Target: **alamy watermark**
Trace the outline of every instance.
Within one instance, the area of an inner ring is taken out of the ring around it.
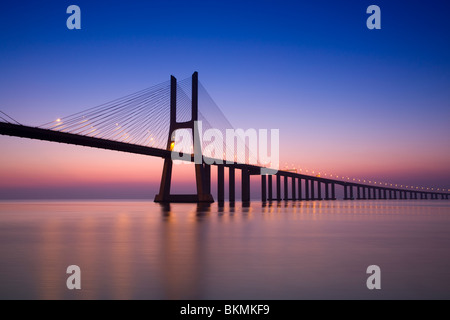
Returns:
[[[225,164],[243,163],[260,166],[261,168],[261,174],[275,174],[279,168],[279,129],[270,129],[270,141],[269,139],[269,129],[261,129],[257,130],[252,128],[246,130],[240,129],[226,129],[225,133],[218,129],[212,128],[203,131],[202,121],[194,121],[194,137],[192,137],[192,131],[188,129],[179,129],[174,131],[172,135],[170,148],[172,152],[171,157],[175,163],[186,162],[190,162],[194,155],[194,163],[199,164],[203,163],[210,164]]]

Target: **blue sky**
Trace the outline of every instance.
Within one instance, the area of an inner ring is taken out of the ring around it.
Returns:
[[[181,79],[197,70],[203,84],[235,127],[280,128],[282,140],[282,159],[299,166],[350,175],[387,178],[414,183],[411,172],[422,172],[416,183],[446,185],[450,178],[450,153],[448,139],[450,132],[450,51],[448,17],[450,5],[447,1],[356,1],[162,1],[54,1],[24,2],[3,4],[0,13],[0,109],[26,124],[39,125],[55,119],[113,99],[166,80],[173,74]],[[376,3],[381,9],[381,30],[367,30],[366,25],[366,7]],[[73,3],[81,8],[81,30],[67,30],[65,9]],[[1,136],[0,144],[8,146],[11,140]],[[15,161],[13,155],[2,161]]]

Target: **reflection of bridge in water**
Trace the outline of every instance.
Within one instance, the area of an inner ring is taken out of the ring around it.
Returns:
[[[0,134],[118,151],[164,158],[164,163],[159,194],[155,196],[155,201],[164,203],[177,202],[214,202],[211,192],[211,165],[217,166],[217,201],[222,204],[225,199],[225,167],[228,171],[229,200],[232,204],[236,200],[235,181],[236,170],[241,170],[241,200],[245,203],[250,202],[250,176],[256,175],[261,177],[261,201],[299,200],[336,200],[336,186],[343,188],[344,200],[405,199],[448,199],[449,194],[445,192],[406,189],[383,186],[376,186],[306,175],[286,170],[280,170],[271,175],[264,172],[262,166],[246,163],[244,155],[238,155],[234,162],[227,159],[213,159],[203,158],[202,163],[195,163],[196,192],[192,194],[171,194],[171,183],[173,162],[172,157],[174,131],[182,129],[190,130],[194,138],[200,136],[194,125],[195,121],[202,120],[209,128],[214,119],[204,117],[205,110],[219,110],[198,80],[198,75],[195,71],[190,82],[186,79],[178,83],[173,75],[170,82],[166,82],[110,102],[49,123],[40,127],[31,127],[9,121],[7,117],[0,117]],[[202,154],[202,145],[194,145],[189,161],[194,162],[195,154]],[[206,102],[203,112],[199,110],[199,91]],[[223,116],[219,111],[216,118]],[[193,86],[189,94],[189,85]],[[225,119],[224,124],[229,126]]]

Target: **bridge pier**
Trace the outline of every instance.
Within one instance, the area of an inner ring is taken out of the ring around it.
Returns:
[[[311,200],[315,200],[315,191],[314,180],[311,179],[310,182],[310,188],[311,196]]]
[[[302,195],[302,180],[300,177],[298,180],[298,200],[303,200]]]
[[[353,185],[349,185],[350,191],[350,200],[354,200],[353,187]]]
[[[273,200],[273,198],[272,191],[273,193],[272,186],[272,175],[268,175],[268,200],[271,201]]]
[[[282,177],[284,178],[284,200],[287,201],[289,199],[288,194],[288,177],[286,176]]]
[[[241,187],[242,201],[244,203],[249,203],[250,201],[250,177],[249,170],[244,168],[242,169],[241,170],[241,183],[242,189]]]
[[[276,199],[277,201],[281,201],[281,177],[279,173],[277,173],[276,178],[276,194],[277,198]]]
[[[325,184],[325,198],[326,200],[330,200],[329,193],[329,184],[327,181]]]
[[[197,194],[171,194],[171,182],[173,161],[171,156],[165,157],[159,192],[155,197],[154,201],[163,203],[178,202],[205,202],[209,203],[214,202],[211,192],[210,165],[203,163],[195,163],[196,190]],[[174,145],[173,134],[177,129],[188,129],[192,130],[194,141],[200,141],[198,132],[195,127],[195,123],[198,119],[198,73],[194,72],[192,76],[192,88],[191,111],[191,120],[186,122],[177,122],[177,79],[171,75],[170,86],[170,111],[169,115],[170,119],[168,137],[166,151],[171,151]],[[194,143],[194,154],[201,154],[201,150]]]
[[[218,199],[219,205],[224,203],[224,166],[222,165],[218,165],[217,168],[217,172],[218,176],[217,180],[218,186],[217,185]]]
[[[361,187],[362,191],[362,199],[366,200],[367,199],[366,194],[366,187]]]
[[[347,185],[345,183],[344,185],[344,200],[349,200],[348,195]]]
[[[267,200],[267,193],[266,195],[267,190],[266,179],[267,179],[266,175],[261,175],[261,198],[262,202],[266,202]]]
[[[361,187],[359,186],[355,187],[357,188],[357,200],[361,200]]]
[[[310,196],[309,185],[310,187],[309,180],[310,179],[305,179],[305,200],[309,200],[311,199]]]
[[[295,201],[297,199],[296,194],[296,178],[294,177],[292,177],[292,200]]]
[[[228,167],[229,169],[229,201],[230,203],[234,203],[235,201],[235,168],[233,167]]]
[[[318,196],[316,200],[323,200],[322,195],[322,188],[321,183],[318,179],[317,183],[318,187]]]

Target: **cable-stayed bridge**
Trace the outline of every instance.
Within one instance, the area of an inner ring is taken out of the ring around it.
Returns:
[[[336,187],[343,188],[344,200],[363,199],[448,199],[449,193],[445,192],[406,189],[372,185],[307,175],[287,170],[274,170],[272,175],[265,166],[247,161],[250,150],[246,146],[244,152],[237,153],[221,141],[211,141],[216,150],[224,150],[223,154],[208,157],[203,155],[205,144],[199,137],[200,133],[196,125],[200,120],[204,129],[216,128],[223,132],[232,127],[198,79],[197,71],[192,76],[179,82],[173,77],[165,82],[112,101],[36,127],[22,125],[2,112],[0,116],[0,134],[125,152],[163,158],[164,162],[159,193],[155,197],[155,202],[214,202],[211,192],[211,165],[217,166],[217,201],[222,204],[225,200],[225,167],[228,171],[228,201],[235,202],[236,169],[241,171],[241,199],[245,204],[251,200],[250,175],[261,176],[261,201],[298,200],[336,200]],[[191,194],[171,194],[171,184],[173,160],[181,155],[175,144],[175,136],[178,130],[187,130],[192,134],[193,140],[201,143],[188,143],[190,150],[183,149],[186,160],[195,163],[196,191]],[[203,101],[199,111],[199,100]]]

